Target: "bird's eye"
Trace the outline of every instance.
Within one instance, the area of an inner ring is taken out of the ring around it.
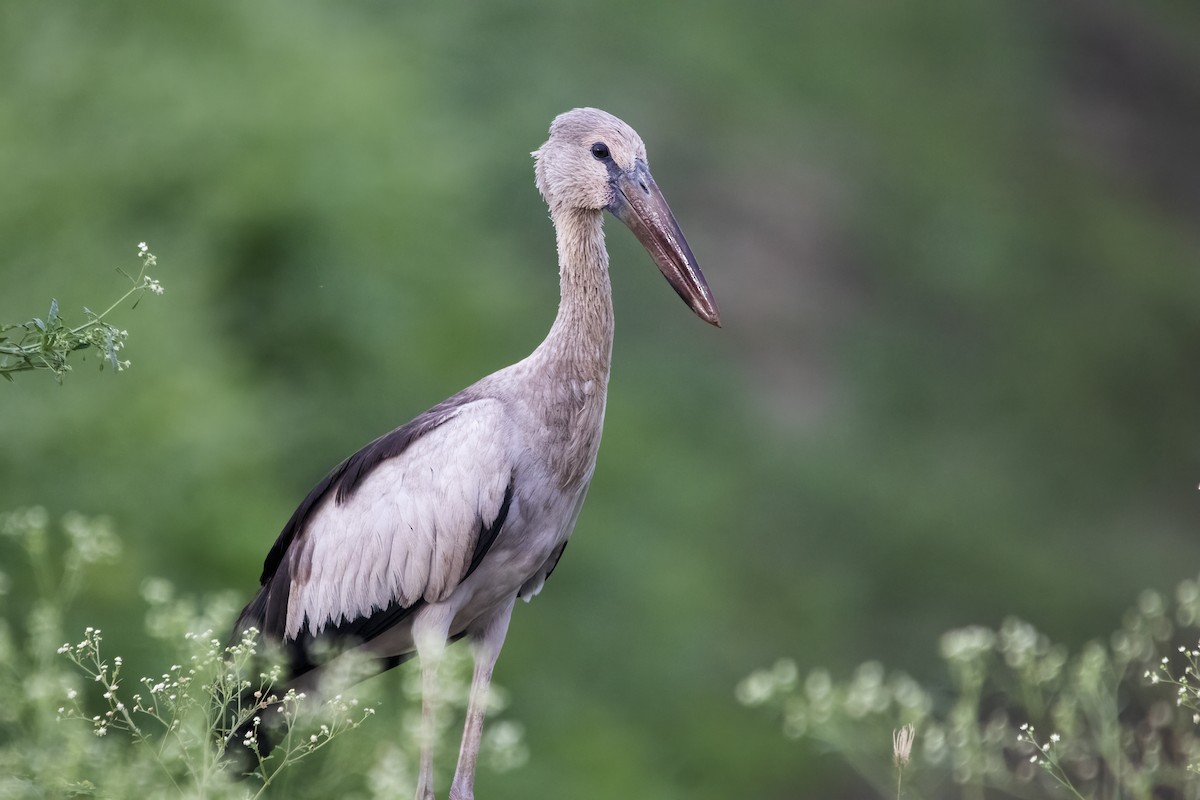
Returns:
[[[608,147],[604,144],[599,142],[592,145],[591,150],[594,157],[598,160],[606,160],[611,156]]]

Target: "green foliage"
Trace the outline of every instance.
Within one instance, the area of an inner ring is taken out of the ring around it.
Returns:
[[[183,664],[175,664],[159,676],[140,679],[145,692],[126,696],[122,675],[123,661],[119,655],[108,660],[101,654],[101,631],[88,627],[79,643],[62,645],[58,651],[78,667],[90,683],[99,684],[106,711],[89,716],[82,706],[78,691],[68,691],[67,705],[59,708],[59,720],[79,720],[90,723],[94,736],[104,737],[115,731],[126,733],[137,750],[126,777],[133,785],[115,785],[110,770],[98,770],[96,782],[106,796],[129,796],[130,789],[156,787],[155,794],[204,797],[261,798],[283,772],[332,742],[334,738],[357,728],[375,712],[373,707],[359,707],[359,699],[338,694],[320,701],[290,688],[281,696],[270,693],[282,672],[278,666],[260,672],[257,631],[251,630],[237,643],[225,646],[208,631],[183,636],[192,646]],[[240,767],[227,750],[230,744],[240,744],[256,757],[255,774],[243,781],[234,780],[232,771]],[[268,758],[259,749],[259,730],[269,726],[281,742]],[[242,742],[230,742],[232,734],[248,722],[249,727]],[[145,779],[148,774],[159,776],[159,781]]]
[[[920,758],[905,775],[904,789],[913,797],[945,797],[950,784],[961,788],[963,797],[984,797],[985,789],[1000,789],[1020,797],[1055,797],[1055,786],[1082,800],[1150,800],[1161,797],[1200,798],[1200,647],[1174,646],[1184,636],[1194,643],[1200,630],[1200,583],[1200,579],[1180,583],[1173,610],[1157,592],[1146,591],[1108,642],[1091,641],[1074,655],[1025,622],[1010,618],[996,630],[975,626],[943,635],[940,653],[949,676],[948,692],[927,689],[903,672],[887,673],[879,662],[864,662],[849,681],[835,681],[821,668],[802,676],[789,659],[749,675],[737,686],[737,699],[747,706],[767,706],[780,712],[787,737],[812,739],[842,757],[885,798],[890,794],[887,731],[903,726],[893,737],[893,759],[898,770],[907,765],[914,733]]]
[[[369,732],[355,731],[375,715],[375,703],[359,700],[373,691],[371,685],[346,689],[371,674],[372,665],[345,660],[312,697],[291,688],[281,695],[270,693],[281,674],[252,632],[227,646],[213,632],[229,628],[236,607],[228,593],[198,600],[177,597],[171,584],[159,578],[143,582],[143,595],[148,605],[144,631],[159,655],[173,661],[158,675],[139,679],[130,690],[124,658],[104,652],[101,630],[88,626],[79,642],[51,646],[62,637],[64,613],[80,596],[88,571],[113,567],[122,546],[106,520],[66,516],[56,537],[44,509],[33,508],[0,514],[0,549],[7,565],[24,556],[38,588],[26,603],[5,602],[0,612],[0,795],[8,800],[86,796],[124,798],[140,796],[244,800],[286,793],[298,781],[320,787],[305,760],[342,738],[357,740],[339,755],[338,796],[360,798],[392,797],[411,790],[416,772],[415,732],[419,724],[420,682],[406,682],[401,725],[389,724],[387,739],[370,748]],[[469,691],[470,660],[464,647],[452,650],[439,673],[441,683],[438,740],[442,753],[452,752]],[[481,756],[483,768],[504,771],[520,766],[527,758],[520,725],[498,718],[485,734]],[[228,736],[249,722],[242,746],[259,758],[253,775],[237,781],[232,775]],[[259,757],[259,731],[267,727],[277,746],[268,758]],[[503,689],[492,695],[492,712],[503,710]],[[0,573],[0,590],[11,588],[10,578]]]
[[[75,326],[68,325],[60,316],[57,300],[52,300],[45,319],[36,317],[24,323],[0,325],[0,376],[12,382],[14,373],[30,370],[50,370],[60,383],[64,375],[71,367],[68,360],[72,353],[92,349],[100,354],[99,366],[101,370],[107,365],[117,372],[130,368],[131,362],[118,357],[125,345],[129,333],[104,320],[112,312],[132,297],[134,308],[145,292],[161,295],[164,291],[160,282],[147,274],[158,262],[144,242],[137,247],[141,267],[134,277],[118,269],[133,286],[103,312],[96,313],[85,307],[86,322]]]
[[[120,318],[136,368],[113,380],[77,365],[64,392],[48,380],[20,380],[0,401],[0,504],[112,515],[126,543],[121,570],[95,570],[85,606],[67,617],[68,638],[96,624],[136,676],[179,661],[145,636],[141,577],[161,574],[183,593],[251,595],[272,540],[312,485],[355,449],[536,346],[551,324],[557,293],[554,242],[528,159],[555,113],[594,104],[627,119],[645,138],[653,170],[720,302],[725,320],[719,332],[690,317],[629,233],[607,222],[618,332],[600,461],[571,546],[542,595],[516,612],[496,678],[510,690],[536,756],[524,770],[479,781],[488,798],[701,800],[856,796],[857,781],[837,761],[798,751],[728,695],[742,675],[782,653],[841,672],[876,657],[931,682],[941,632],[1015,613],[1078,653],[1142,586],[1168,586],[1195,572],[1200,332],[1196,89],[1200,2],[799,2],[720,0],[694,4],[493,2],[468,4],[292,0],[68,3],[10,0],[0,5],[0,321],[24,321],[54,296],[64,314],[110,295],[111,274],[81,266],[147,236],[170,263],[170,303],[146,302]],[[411,666],[373,681],[390,701],[366,727],[389,740]],[[295,797],[337,795],[305,763]],[[335,743],[310,761],[353,759]]]

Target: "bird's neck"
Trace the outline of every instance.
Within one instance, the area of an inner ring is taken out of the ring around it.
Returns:
[[[573,377],[599,381],[606,386],[610,366],[614,327],[611,288],[603,230],[603,212],[598,210],[558,209],[551,213],[556,229],[560,276],[560,305],[556,319],[542,347],[544,357],[558,365],[560,372],[573,373]]]

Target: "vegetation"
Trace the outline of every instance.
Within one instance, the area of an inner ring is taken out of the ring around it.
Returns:
[[[843,757],[881,796],[948,797],[954,785],[964,798],[983,798],[998,789],[1013,797],[1069,797],[1100,800],[1200,797],[1200,613],[1199,579],[1180,582],[1173,609],[1160,593],[1146,590],[1110,639],[1089,642],[1075,655],[1021,619],[1009,618],[996,630],[976,626],[949,632],[941,639],[941,656],[946,668],[948,692],[927,689],[903,671],[888,673],[877,660],[860,665],[850,680],[834,681],[827,670],[815,669],[802,677],[794,661],[785,659],[747,676],[737,687],[738,701],[749,706],[767,706],[779,712],[787,737],[808,739]],[[886,745],[888,730],[893,730],[893,784]],[[919,756],[903,781],[915,739]]]
[[[336,742],[376,713],[370,685],[318,698],[289,690],[265,711],[247,702],[246,691],[265,693],[276,684],[280,669],[265,666],[254,632],[227,646],[223,641],[237,607],[229,593],[201,598],[178,597],[169,581],[149,578],[141,586],[146,608],[144,634],[175,661],[158,674],[129,683],[123,657],[107,654],[101,630],[87,626],[78,642],[52,646],[63,637],[63,616],[96,569],[113,569],[123,547],[107,521],[68,514],[56,532],[41,507],[0,514],[0,551],[6,565],[26,567],[37,577],[39,591],[23,619],[7,601],[0,608],[0,651],[5,667],[0,673],[0,796],[13,800],[53,797],[258,798],[286,780],[302,760]],[[406,734],[372,748],[361,740],[339,751],[337,760],[346,774],[319,781],[312,788],[350,798],[394,797],[411,791],[417,756],[416,743]],[[461,648],[445,661],[441,691],[447,712],[439,718],[444,751],[451,752],[469,689],[470,662]],[[521,765],[526,757],[519,724],[500,718],[487,732],[482,753],[484,767],[503,771]],[[227,745],[229,734],[248,721],[254,722],[243,744],[258,755],[257,730],[270,724],[278,745],[249,778],[236,779]],[[419,684],[407,681],[403,711],[391,711],[399,729],[410,733],[419,729]],[[332,681],[341,687],[370,665],[349,663]],[[498,690],[494,711],[503,710],[503,690]],[[259,721],[265,714],[277,714],[282,722]]]
[[[680,8],[643,2],[434,4],[215,0],[191,3],[0,3],[0,322],[41,316],[50,297],[73,326],[115,294],[106,259],[145,237],[162,259],[168,294],[103,320],[130,333],[120,381],[87,366],[101,351],[75,351],[65,384],[24,372],[0,396],[0,508],[111,518],[124,543],[119,563],[97,564],[31,662],[36,577],[6,550],[5,618],[24,660],[16,687],[56,674],[77,675],[85,712],[103,713],[103,695],[54,650],[100,627],[107,662],[120,653],[131,693],[190,654],[181,635],[221,624],[186,625],[166,639],[147,631],[146,580],[167,579],[176,598],[250,598],[268,548],[298,502],[334,463],[481,376],[528,354],[551,326],[557,295],[554,242],[528,159],[555,114],[577,105],[598,105],[628,120],[645,136],[654,172],[721,304],[724,329],[708,329],[683,308],[628,232],[608,224],[618,332],[600,461],[571,547],[541,596],[516,612],[498,671],[534,756],[522,770],[479,776],[480,797],[678,800],[864,796],[863,780],[838,757],[788,740],[730,691],[751,670],[787,656],[804,676],[823,664],[832,678],[873,660],[910,675],[942,711],[955,690],[936,650],[943,632],[1022,618],[1077,660],[1144,587],[1163,593],[1196,573],[1200,373],[1197,123],[1200,3],[1145,1],[806,3],[719,0]],[[404,667],[363,684],[375,716],[280,775],[279,797],[367,796],[384,746],[404,747],[405,686],[416,671]],[[40,699],[52,735],[80,735],[80,748],[116,748],[128,735],[54,717],[70,686],[57,684]],[[927,730],[918,727],[903,792],[925,791]],[[43,734],[4,715],[0,742],[23,748]],[[873,736],[872,762],[889,769],[890,719]],[[1066,730],[1031,716],[1039,738]]]
[[[64,374],[72,367],[67,363],[71,353],[95,348],[100,354],[99,366],[102,370],[106,364],[114,371],[122,371],[132,365],[128,359],[120,359],[119,354],[129,333],[105,321],[106,317],[132,297],[136,306],[142,294],[148,292],[161,295],[164,291],[160,282],[147,274],[158,262],[143,241],[136,251],[142,267],[134,277],[117,268],[133,286],[103,312],[97,313],[85,308],[86,322],[71,327],[60,317],[57,300],[52,300],[46,318],[35,317],[27,322],[16,324],[0,324],[0,376],[12,382],[14,373],[36,370],[49,370],[61,384]]]

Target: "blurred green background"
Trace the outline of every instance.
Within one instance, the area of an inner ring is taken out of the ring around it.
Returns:
[[[123,568],[103,573],[73,623],[103,625],[114,649],[151,672],[158,667],[141,642],[141,580],[164,575],[188,592],[253,591],[268,545],[309,487],[346,454],[481,376],[528,354],[551,324],[557,299],[554,239],[528,158],[557,112],[598,105],[632,124],[722,306],[724,330],[707,328],[679,303],[630,234],[608,222],[618,328],[604,446],[572,547],[543,594],[516,614],[496,680],[509,689],[533,758],[521,771],[480,777],[480,796],[596,798],[856,797],[859,787],[831,757],[781,737],[774,722],[736,704],[732,688],[743,674],[782,655],[843,671],[872,657],[934,682],[938,634],[949,627],[1021,615],[1071,645],[1109,632],[1140,588],[1168,590],[1200,564],[1200,369],[1200,6],[1193,2],[1091,0],[911,2],[492,3],[132,2],[50,4],[18,1],[0,7],[0,321],[17,322],[44,311],[52,295],[73,318],[124,291],[113,266],[136,269],[135,243],[148,241],[167,292],[115,317],[130,333],[131,371],[116,377],[81,361],[62,387],[40,373],[0,387],[0,504],[110,514],[128,545]],[[384,712],[360,736],[398,736]]]

